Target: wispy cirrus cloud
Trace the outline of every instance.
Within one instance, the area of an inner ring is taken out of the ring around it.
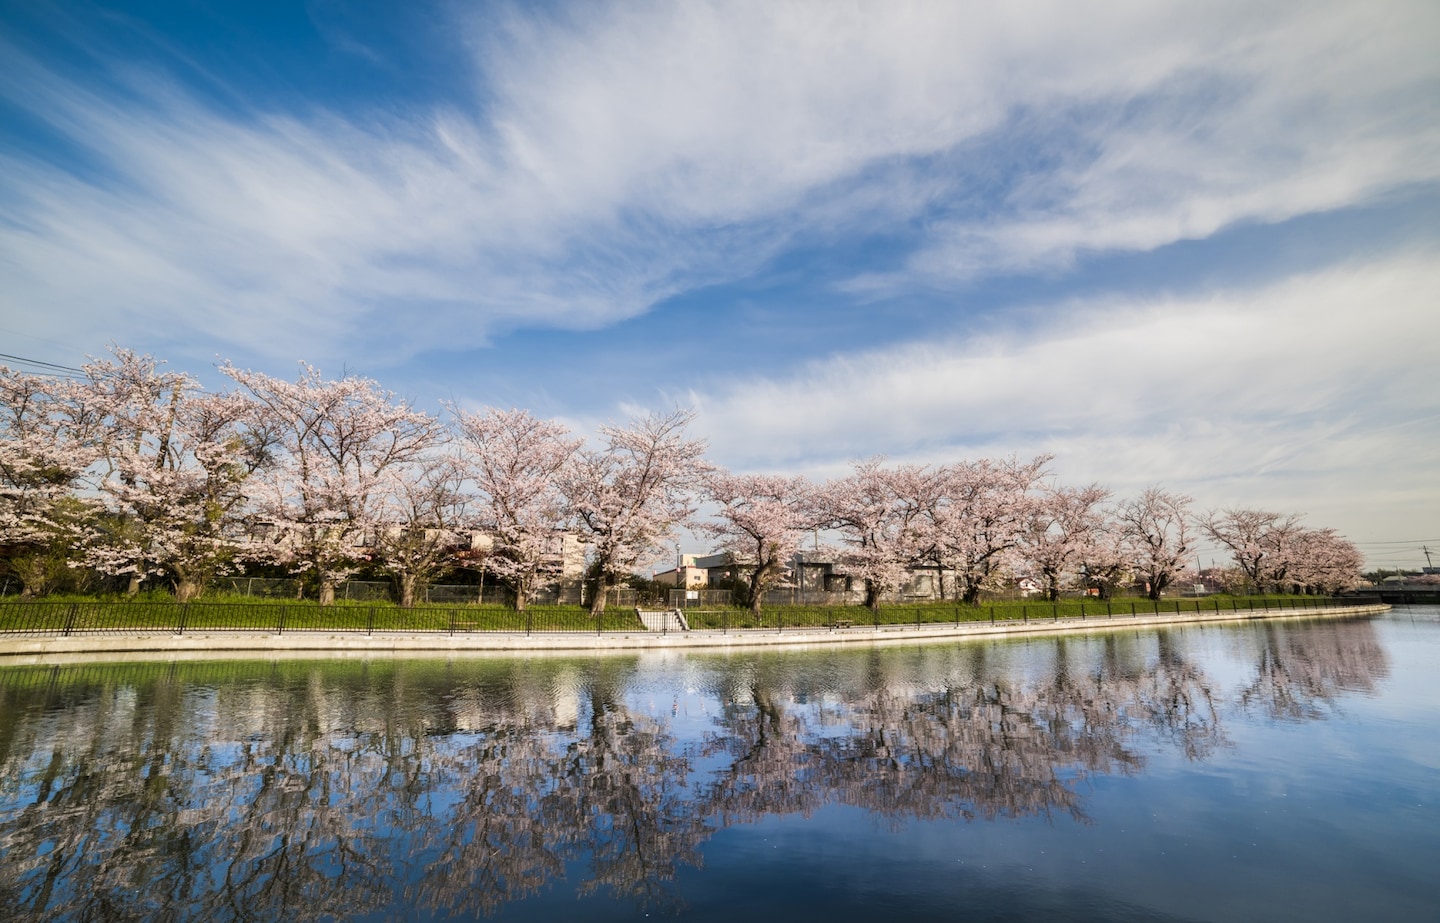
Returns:
[[[1384,493],[1390,519],[1440,516],[1440,495],[1432,475],[1440,464],[1440,406],[1430,362],[1440,277],[1435,251],[1303,275],[1257,289],[1143,300],[1107,298],[1036,307],[1050,322],[1028,334],[951,335],[812,363],[801,371],[762,380],[721,383],[689,395],[717,459],[741,469],[790,469],[830,475],[884,445],[892,458],[923,462],[1001,455],[1055,453],[1057,469],[1070,481],[1098,480],[1123,493],[1162,480],[1213,505],[1268,503],[1356,518],[1379,510],[1356,511],[1353,498]]]
[[[857,277],[846,289],[874,292],[986,275],[1064,269],[1084,253],[1151,250],[1177,241],[1201,239],[1237,224],[1275,222],[1372,201],[1410,185],[1432,183],[1440,176],[1440,67],[1422,48],[1440,36],[1440,14],[1431,9],[1324,4],[1306,8],[1301,15],[1257,15],[1223,38],[1197,41],[1162,80],[1134,84],[1128,93],[1104,95],[1071,108],[1072,120],[1021,115],[1018,129],[1054,158],[1044,169],[1019,171],[997,192],[1003,203],[983,213],[947,215],[931,224],[927,241],[896,272]]]
[[[384,357],[475,345],[514,325],[588,329],[638,315],[666,297],[752,274],[801,237],[922,228],[898,272],[814,280],[817,286],[874,297],[916,285],[951,285],[980,274],[1061,268],[1084,250],[1143,250],[1247,221],[1268,221],[1357,203],[1436,175],[1436,9],[1430,4],[1112,4],[1099,11],[1064,3],[847,5],[804,3],[573,5],[538,14],[518,6],[460,21],[474,70],[453,75],[459,99],[395,111],[247,99],[245,74],[219,75],[242,103],[222,107],[138,61],[101,61],[103,78],[82,79],[12,46],[4,96],[65,141],[66,155],[14,144],[2,155],[0,253],[8,271],[1,309],[37,331],[78,327],[178,343],[198,335],[275,358]]]

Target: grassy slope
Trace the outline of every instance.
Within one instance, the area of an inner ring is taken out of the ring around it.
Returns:
[[[523,613],[498,605],[426,606],[407,610],[390,603],[340,603],[323,608],[313,601],[251,599],[246,597],[212,598],[182,606],[163,596],[130,601],[74,597],[0,603],[0,631],[49,632],[107,631],[302,630],[438,632],[508,631],[563,631],[582,632],[638,630],[642,627],[632,608],[611,607],[598,624],[579,606],[535,606]],[[859,606],[839,607],[782,606],[765,609],[758,619],[745,608],[711,608],[686,611],[692,629],[789,628],[827,626],[847,622],[853,625],[939,624],[972,621],[1117,617],[1157,612],[1186,612],[1260,608],[1299,608],[1324,603],[1324,598],[1287,596],[1249,597],[1212,596],[1200,599],[1116,599],[1107,604],[1093,599],[1067,599],[1058,603],[1006,601],[970,606],[952,603],[884,607],[876,613]]]

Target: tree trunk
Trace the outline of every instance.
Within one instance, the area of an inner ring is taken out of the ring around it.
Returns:
[[[321,577],[319,588],[319,605],[324,606],[329,606],[334,604],[335,598],[335,584],[333,578],[327,576]]]
[[[13,563],[14,570],[22,585],[21,596],[25,598],[40,597],[46,595],[51,587],[50,572],[42,555],[32,554],[16,559]]]
[[[127,597],[134,597],[138,595],[143,578],[143,576],[138,574],[130,576],[126,592]]]
[[[865,606],[872,611],[878,611],[880,607],[880,590],[879,585],[875,582],[867,579],[866,583]]]
[[[199,597],[203,591],[203,582],[193,577],[181,577],[176,580],[175,589],[175,598],[177,603],[188,603]]]
[[[415,594],[418,581],[414,574],[400,574],[399,579],[400,598],[399,603],[401,608],[409,609],[415,606]]]
[[[749,580],[749,598],[748,602],[750,611],[757,616],[762,612],[764,585],[772,567],[768,562],[757,565]]]
[[[595,581],[595,592],[590,605],[590,614],[592,618],[597,619],[601,617],[605,611],[609,586],[608,581],[602,577]]]

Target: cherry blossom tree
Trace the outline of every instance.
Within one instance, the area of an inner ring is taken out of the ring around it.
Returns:
[[[465,474],[457,458],[447,455],[428,455],[386,468],[377,486],[378,508],[377,521],[369,542],[374,562],[380,570],[394,576],[398,586],[399,605],[403,608],[414,607],[418,590],[455,562],[457,552],[467,546],[465,526],[469,521],[467,503],[471,498],[462,491]]]
[[[1354,545],[1330,529],[1310,529],[1302,526],[1297,515],[1247,509],[1211,511],[1199,524],[1204,534],[1230,550],[1233,560],[1249,585],[1259,591],[1280,590],[1293,586],[1332,592],[1352,586],[1359,580],[1363,559]]]
[[[0,569],[20,582],[23,595],[43,595],[73,572],[74,547],[95,511],[93,502],[75,495],[83,473],[100,454],[93,411],[83,399],[84,391],[77,383],[59,377],[28,374],[0,365]]]
[[[30,594],[47,592],[61,575],[98,572],[129,577],[132,594],[149,577],[168,577],[181,601],[196,597],[211,578],[247,559],[280,563],[314,578],[322,604],[332,603],[336,583],[368,561],[396,576],[403,605],[466,543],[513,592],[519,609],[564,565],[564,545],[583,535],[596,580],[590,611],[602,614],[607,592],[692,518],[702,482],[719,511],[703,531],[715,537],[748,577],[749,604],[758,611],[766,590],[784,579],[802,535],[811,528],[834,529],[843,541],[835,562],[866,585],[866,604],[875,608],[920,568],[934,568],[943,599],[950,574],[969,604],[1021,566],[1032,568],[1053,600],[1069,580],[1081,579],[1102,593],[1131,574],[1157,599],[1191,561],[1193,527],[1231,552],[1238,572],[1255,588],[1299,586],[1333,592],[1357,580],[1361,555],[1332,529],[1304,529],[1295,515],[1231,508],[1188,519],[1190,499],[1154,488],[1106,511],[1104,488],[1043,488],[1050,456],[888,468],[880,458],[857,464],[852,473],[815,489],[802,479],[717,472],[703,459],[704,443],[685,434],[694,414],[679,410],[600,429],[598,445],[588,449],[558,424],[520,411],[454,412],[458,452],[443,454],[449,435],[441,423],[362,377],[328,381],[307,365],[294,383],[223,365],[238,391],[210,395],[190,376],[130,350],[114,349],[111,358],[87,363],[81,380],[25,374],[0,366],[0,566]],[[243,522],[252,541],[239,543]]]
[[[1242,571],[1253,588],[1262,592],[1282,581],[1289,566],[1289,547],[1292,540],[1301,530],[1299,517],[1267,511],[1250,509],[1229,509],[1222,511],[1212,511],[1198,521],[1202,534],[1229,550],[1236,566]]]
[[[745,574],[747,602],[752,612],[761,612],[765,593],[782,582],[789,575],[789,565],[806,533],[816,526],[814,490],[806,478],[763,475],[738,475],[716,470],[706,480],[706,497],[720,506],[713,520],[703,524],[696,530],[717,539],[719,550],[726,552]]]
[[[1356,546],[1331,529],[1301,529],[1296,530],[1288,541],[1285,556],[1288,560],[1285,577],[1293,585],[1318,592],[1332,594],[1354,587],[1361,582],[1364,559]]]
[[[607,593],[646,556],[658,550],[677,527],[691,522],[694,514],[694,493],[710,467],[703,457],[705,442],[687,438],[685,429],[694,417],[693,411],[678,410],[662,415],[652,414],[634,419],[625,427],[606,425],[598,430],[603,443],[597,448],[583,448],[574,454],[559,480],[572,519],[590,544],[590,565],[595,578],[589,610],[596,618],[604,612]]]
[[[865,606],[878,610],[883,598],[901,587],[910,574],[910,567],[923,554],[922,522],[935,473],[920,466],[885,467],[883,458],[877,457],[856,464],[852,475],[830,481],[816,492],[816,507],[825,528],[838,531],[843,546],[836,562],[844,572],[865,582]]]
[[[251,395],[261,409],[261,426],[275,435],[279,450],[276,464],[267,469],[263,491],[258,494],[258,512],[274,527],[268,543],[270,557],[300,573],[312,573],[318,583],[320,604],[332,605],[337,582],[359,570],[362,541],[384,525],[385,489],[394,469],[433,454],[447,436],[439,421],[380,388],[373,380],[355,377],[326,381],[315,368],[304,364],[298,380],[291,382],[225,364],[221,369]]]
[[[189,374],[167,371],[152,357],[116,347],[112,358],[86,363],[87,397],[103,428],[103,466],[95,484],[108,509],[87,549],[86,562],[101,572],[129,578],[128,592],[133,595],[148,576],[168,576],[173,581],[177,600],[187,602],[198,596],[212,577],[233,567],[237,515],[246,501],[245,484],[268,457],[268,446],[255,438],[261,429],[246,426],[252,415],[253,405],[240,394],[205,394]]]
[[[1122,502],[1113,509],[1113,516],[1119,525],[1127,556],[1137,576],[1145,580],[1149,598],[1158,600],[1177,574],[1186,567],[1193,550],[1189,526],[1188,507],[1192,501],[1190,497],[1166,492],[1157,487],[1149,487],[1139,497]]]
[[[1109,498],[1110,492],[1096,483],[1085,487],[1050,487],[1040,492],[1028,506],[1023,552],[1026,561],[1043,580],[1047,599],[1057,601],[1065,583],[1082,575],[1081,564],[1100,558],[1096,545],[1108,528],[1102,506]]]
[[[977,605],[982,591],[994,588],[1025,537],[1035,499],[1033,494],[1045,473],[1052,456],[1042,455],[1024,462],[1013,456],[1004,460],[983,459],[944,467],[939,473],[939,485],[934,502],[928,505],[925,535],[926,557],[935,562],[942,572],[952,570],[960,583],[962,601]]]
[[[1128,550],[1126,540],[1108,511],[1101,511],[1106,524],[1094,535],[1090,544],[1083,548],[1076,564],[1088,591],[1093,591],[1101,600],[1108,600],[1112,598],[1115,587],[1127,580],[1132,572],[1131,556]]]
[[[467,477],[480,488],[476,522],[491,540],[486,566],[512,589],[517,610],[523,610],[542,581],[561,575],[564,554],[556,554],[557,545],[562,547],[566,510],[563,488],[565,475],[583,441],[571,438],[567,429],[559,423],[535,418],[528,411],[490,409],[479,415],[451,408],[460,434],[461,461]]]
[[[100,572],[129,578],[127,593],[133,596],[146,578],[163,574],[164,534],[173,524],[168,503],[172,498],[183,503],[184,479],[177,476],[171,449],[181,405],[198,388],[191,376],[162,369],[163,364],[150,356],[119,348],[112,350],[113,359],[95,359],[85,365],[89,397],[102,419],[104,471],[99,474],[97,486],[106,499],[108,515],[100,522],[87,545],[86,562]]]

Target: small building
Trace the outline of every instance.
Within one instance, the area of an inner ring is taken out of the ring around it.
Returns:
[[[692,554],[683,554],[678,556],[677,567],[653,573],[651,578],[656,582],[679,588],[702,588],[710,585],[710,565],[714,559],[724,555],[712,555],[704,556]]]

